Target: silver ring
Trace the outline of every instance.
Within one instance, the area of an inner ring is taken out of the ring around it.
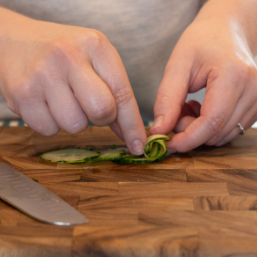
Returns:
[[[239,127],[240,131],[240,135],[244,135],[245,134],[245,130],[243,126],[242,127],[241,123],[238,123],[237,126]]]

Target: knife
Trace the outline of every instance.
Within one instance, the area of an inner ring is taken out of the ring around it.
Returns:
[[[39,184],[28,177],[9,166],[3,163],[0,163],[0,198],[31,217],[39,221],[48,223],[56,225],[65,226],[82,224],[89,223],[88,219],[75,209],[63,200]]]

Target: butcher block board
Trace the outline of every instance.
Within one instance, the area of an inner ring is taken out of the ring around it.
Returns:
[[[71,165],[50,163],[41,161],[37,154],[50,150],[67,147],[78,147],[93,146],[100,150],[113,144],[124,145],[107,127],[100,128],[91,127],[81,134],[71,135],[61,132],[51,137],[43,137],[26,127],[1,127],[0,132],[0,151],[1,161],[10,165],[29,177],[37,180],[42,185],[66,201],[86,216],[89,220],[90,224],[68,227],[60,227],[38,222],[27,216],[0,200],[0,257],[7,257],[61,257],[98,256],[109,257],[126,256],[155,257],[159,256],[194,257],[216,257],[223,256],[250,257],[257,256],[257,130],[249,129],[244,136],[240,136],[231,143],[219,148],[203,146],[185,154],[175,154],[159,163],[141,165],[120,165],[109,162],[94,164]]]

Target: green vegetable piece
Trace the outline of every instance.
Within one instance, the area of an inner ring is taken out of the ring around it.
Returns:
[[[118,160],[113,161],[120,164],[133,163],[137,164],[139,163],[143,164],[156,161],[160,161],[164,159],[168,156],[168,151],[165,142],[166,141],[171,139],[168,136],[160,134],[156,134],[149,137],[148,136],[148,141],[145,146],[144,151],[144,157],[142,156],[140,157],[131,155],[127,155],[121,156],[122,157]]]
[[[100,152],[100,153],[99,157],[93,160],[95,162],[101,161],[114,160],[122,158],[120,157],[124,155],[125,155],[128,150],[126,149],[128,148],[117,148],[113,149],[114,148],[106,150]]]
[[[67,149],[56,150],[44,153],[39,156],[44,160],[52,162],[71,163],[82,163],[91,161],[95,158],[97,158],[100,154],[97,152],[90,150],[86,149],[82,149],[74,148],[76,149],[71,148],[67,148]]]
[[[134,156],[130,154],[128,148],[118,148],[115,144],[110,149],[98,152],[88,148],[83,149],[79,148],[70,148],[52,151],[39,155],[44,160],[52,162],[67,163],[82,163],[91,162],[108,161],[112,161],[119,164],[132,163],[136,164],[141,163],[143,164],[155,161],[160,161],[167,157],[168,151],[166,146],[165,141],[170,139],[168,136],[160,134],[149,136],[144,149],[144,156]]]

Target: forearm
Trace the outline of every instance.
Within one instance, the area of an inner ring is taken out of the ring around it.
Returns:
[[[253,55],[257,54],[257,0],[208,0],[203,6],[196,19],[201,21],[208,20],[212,20],[217,23],[220,22],[222,23],[224,21],[229,22],[231,29],[240,34],[245,38]]]

